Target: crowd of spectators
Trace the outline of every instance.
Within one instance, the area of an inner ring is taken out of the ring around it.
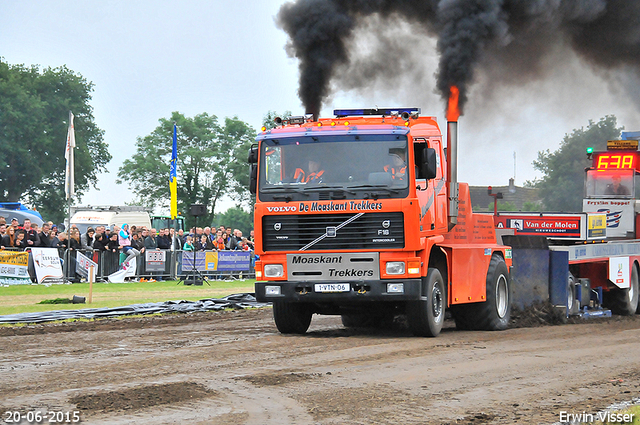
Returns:
[[[16,217],[8,223],[4,217],[0,217],[0,249],[10,248],[16,250],[23,250],[33,247],[52,247],[61,250],[85,250],[119,252],[126,253],[128,258],[139,255],[148,249],[160,249],[176,251],[182,250],[189,251],[212,250],[216,251],[229,250],[254,251],[254,230],[251,231],[249,237],[244,237],[242,231],[223,226],[217,228],[203,227],[193,227],[187,234],[181,229],[176,232],[173,228],[158,229],[123,225],[123,229],[115,225],[111,230],[103,226],[90,227],[82,235],[76,226],[72,225],[68,232],[58,232],[58,226],[50,222],[46,222],[40,227],[26,218],[21,225]]]

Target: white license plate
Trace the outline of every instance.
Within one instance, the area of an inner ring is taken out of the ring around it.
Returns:
[[[315,292],[350,292],[351,288],[349,283],[337,283],[333,284],[315,284]]]

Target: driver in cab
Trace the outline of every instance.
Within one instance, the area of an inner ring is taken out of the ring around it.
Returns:
[[[321,183],[323,180],[324,171],[321,166],[321,163],[317,160],[313,159],[308,161],[308,174],[303,169],[299,168],[295,169],[294,180],[297,183]]]

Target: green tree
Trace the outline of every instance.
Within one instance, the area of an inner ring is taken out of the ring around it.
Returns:
[[[255,130],[237,118],[226,118],[223,126],[219,125],[217,116],[202,113],[191,118],[174,111],[169,119],[159,119],[160,124],[152,133],[142,138],[137,137],[136,152],[129,158],[124,161],[118,172],[118,182],[126,181],[137,194],[140,202],[152,208],[157,206],[168,207],[170,202],[169,179],[169,163],[172,151],[173,123],[177,123],[178,165],[177,169],[178,191],[178,210],[183,212],[187,220],[187,226],[192,226],[194,222],[188,213],[191,204],[204,204],[207,208],[207,215],[198,218],[198,225],[209,225],[214,215],[217,201],[225,195],[232,195],[239,204],[249,203],[247,152],[255,136]]]
[[[69,111],[73,111],[76,143],[75,156],[75,180],[76,196],[79,200],[90,187],[96,185],[98,173],[106,171],[106,165],[111,159],[107,145],[103,140],[103,131],[96,126],[90,101],[94,85],[64,66],[40,70],[39,66],[10,65],[0,59],[0,201],[23,201],[36,207],[46,219],[60,222],[65,216],[64,184],[65,178],[65,148]]]
[[[581,211],[584,191],[584,169],[592,164],[586,155],[586,147],[592,147],[596,150],[606,150],[606,141],[619,138],[622,127],[617,127],[617,118],[609,114],[596,123],[590,120],[587,128],[576,129],[569,135],[565,135],[558,150],[552,153],[548,150],[538,152],[538,158],[533,163],[534,168],[544,173],[542,178],[528,184],[540,189],[545,211]]]
[[[246,212],[242,207],[233,207],[222,213],[216,215],[213,224],[216,227],[222,226],[236,228],[243,232],[243,236],[248,237],[249,233],[253,228],[253,210],[250,212]]]

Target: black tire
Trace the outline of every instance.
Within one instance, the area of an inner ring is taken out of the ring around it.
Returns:
[[[638,311],[639,281],[638,271],[635,263],[632,267],[630,279],[630,288],[616,288],[609,291],[607,295],[607,305],[614,314],[627,316],[635,314]]]
[[[312,312],[306,304],[302,303],[293,303],[281,301],[273,303],[273,314],[275,323],[280,333],[287,334],[305,334],[311,324]]]
[[[493,255],[488,269],[486,281],[486,295],[487,299],[485,302],[477,304],[477,311],[476,324],[475,328],[485,330],[503,330],[507,328],[509,323],[511,311],[511,285],[509,279],[508,269],[503,259],[498,255]]]
[[[426,277],[422,279],[422,291],[423,299],[419,301],[412,301],[407,303],[407,317],[409,328],[415,336],[421,336],[436,337],[440,332],[444,323],[446,303],[446,293],[444,285],[444,281],[439,270],[435,268],[429,268]]]
[[[576,279],[570,271],[569,273],[567,285],[567,302],[566,300],[567,311],[569,315],[573,315],[577,314],[580,310],[580,306],[577,299],[576,292],[576,284],[575,286]]]

